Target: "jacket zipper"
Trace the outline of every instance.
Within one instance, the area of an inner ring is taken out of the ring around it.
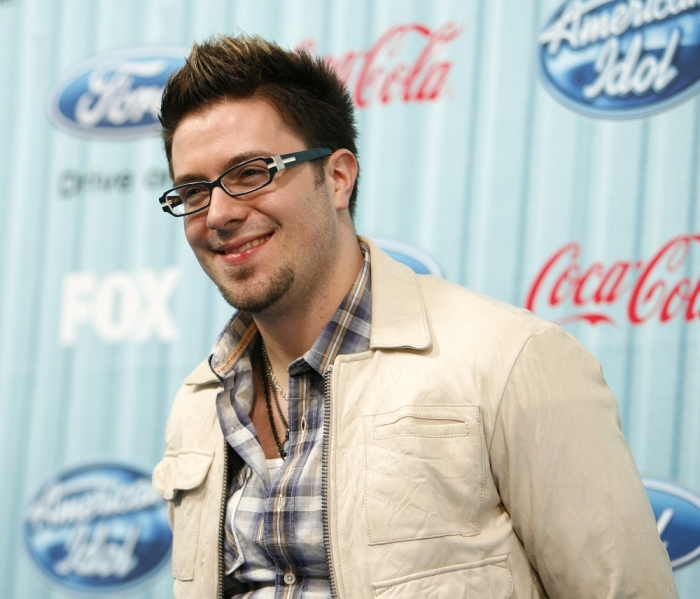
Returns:
[[[331,405],[331,378],[332,366],[329,366],[324,374],[324,410],[322,460],[322,505],[324,546],[325,550],[329,581],[330,594],[332,599],[337,599],[337,591],[335,583],[330,544],[330,526],[328,508],[328,476],[329,442],[330,419]]]
[[[227,507],[228,477],[229,463],[227,442],[224,438],[224,447],[223,490],[221,503],[218,533],[218,599],[224,599],[224,531],[226,508]]]
[[[331,556],[330,543],[330,526],[328,512],[328,466],[331,393],[331,380],[332,366],[329,366],[324,375],[324,422],[323,426],[324,432],[322,454],[322,505],[324,546],[328,571],[330,595],[332,599],[338,599]],[[224,459],[223,488],[218,531],[219,536],[218,549],[219,586],[218,591],[218,599],[224,599],[224,529],[226,509],[228,472],[229,466],[227,442],[224,438]]]

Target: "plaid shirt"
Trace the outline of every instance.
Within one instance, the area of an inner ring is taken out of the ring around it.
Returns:
[[[210,361],[212,368],[221,375],[224,388],[217,396],[217,412],[223,433],[233,450],[232,470],[233,474],[226,511],[224,552],[225,564],[225,593],[227,597],[253,597],[257,599],[326,599],[330,597],[323,531],[321,467],[323,441],[324,375],[338,354],[358,353],[369,349],[371,299],[368,249],[361,245],[364,256],[363,267],[348,293],[309,351],[289,365],[289,453],[274,477],[270,477],[268,468],[276,465],[274,460],[266,460],[249,415],[254,398],[252,357],[259,343],[259,334],[232,365],[226,364],[230,352],[243,335],[256,333],[251,314],[239,312],[231,320],[215,345]]]

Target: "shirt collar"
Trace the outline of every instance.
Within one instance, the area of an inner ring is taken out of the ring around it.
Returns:
[[[363,265],[354,282],[338,308],[310,349],[300,358],[291,363],[288,370],[291,375],[297,374],[308,365],[323,376],[337,355],[357,353],[369,349],[371,308],[370,258],[368,247],[362,243]]]

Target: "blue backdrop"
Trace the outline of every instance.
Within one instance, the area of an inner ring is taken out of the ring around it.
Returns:
[[[74,596],[76,578],[94,594],[122,588],[141,597],[171,597],[167,557],[142,576],[133,576],[152,542],[168,543],[157,523],[162,514],[130,472],[148,473],[162,455],[165,420],[179,382],[208,352],[230,311],[193,259],[178,221],[161,213],[156,199],[170,183],[157,129],[158,98],[166,75],[182,61],[192,43],[217,33],[254,32],[288,47],[303,46],[326,56],[348,84],[358,108],[362,177],[356,225],[360,233],[379,239],[413,265],[442,271],[446,278],[531,310],[568,328],[599,360],[620,405],[623,429],[648,486],[661,533],[674,561],[681,598],[696,599],[700,582],[700,422],[700,287],[700,215],[697,211],[700,155],[700,11],[695,1],[563,3],[559,0],[328,0],[2,0],[0,4],[0,166],[4,213],[0,223],[0,457],[0,573],[5,598]],[[111,511],[89,511],[100,502],[115,506]]]

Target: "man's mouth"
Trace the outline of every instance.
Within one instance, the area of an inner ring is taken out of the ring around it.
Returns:
[[[248,241],[241,246],[224,252],[226,254],[239,254],[256,246],[266,242],[273,235],[272,234],[268,235],[265,235],[265,237],[260,237],[257,239],[252,239]]]
[[[240,245],[236,244],[230,244],[219,249],[216,252],[227,258],[241,257],[245,253],[267,242],[273,234],[271,233],[264,236],[249,240]]]

